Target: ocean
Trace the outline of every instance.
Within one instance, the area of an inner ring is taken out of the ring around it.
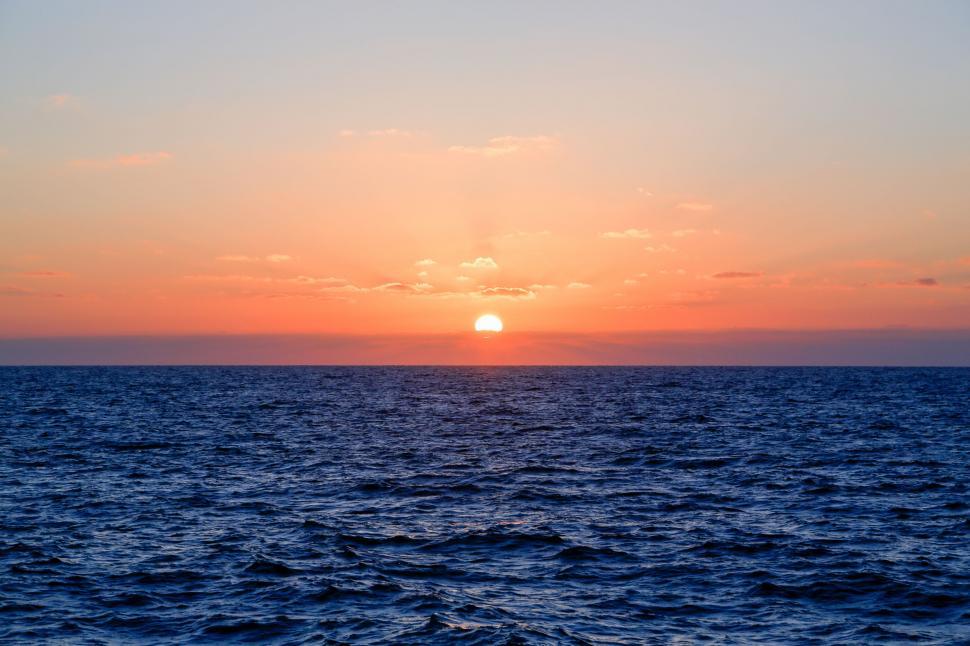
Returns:
[[[7,643],[184,643],[188,642],[565,644],[970,642],[970,369],[784,368],[117,367],[117,368],[0,368],[0,641]]]

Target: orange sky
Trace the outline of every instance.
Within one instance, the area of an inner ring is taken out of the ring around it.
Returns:
[[[540,31],[538,21],[503,32],[500,6],[493,25],[455,8],[444,16],[389,16],[386,23],[346,9],[339,29],[380,44],[377,52],[352,37],[312,38],[299,15],[273,18],[265,27],[275,47],[217,34],[220,16],[205,10],[196,29],[162,9],[117,9],[112,19],[36,13],[28,3],[3,9],[0,156],[0,336],[238,333],[448,334],[470,330],[476,315],[496,312],[510,331],[590,334],[660,330],[965,327],[970,320],[969,57],[943,9],[928,10],[921,28],[899,14],[856,40],[817,17],[769,13],[745,26],[728,23],[711,44],[683,31],[697,16],[667,7],[669,29],[691,42],[677,42],[654,21],[621,28],[623,16],[585,16],[579,8]],[[806,40],[789,42],[783,33],[798,28],[831,44],[824,58]],[[581,31],[586,19],[611,22],[612,39]],[[258,26],[264,17],[250,6],[237,16],[241,29]],[[774,40],[774,59],[747,43],[751,35]],[[56,53],[40,52],[38,43],[57,36]],[[138,41],[159,28],[168,38]]]

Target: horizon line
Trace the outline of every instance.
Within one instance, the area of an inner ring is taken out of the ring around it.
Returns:
[[[0,370],[22,368],[237,368],[454,368],[606,368],[635,369],[651,368],[748,369],[780,368],[803,369],[944,369],[961,370],[970,369],[970,365],[908,364],[774,364],[767,363],[757,364],[679,364],[671,363],[637,364],[603,363],[569,364],[541,363],[497,364],[401,363],[211,363],[140,363],[94,364],[82,363],[46,364],[40,363],[0,364]]]
[[[22,366],[35,365],[189,365],[428,366],[852,366],[970,367],[970,328],[946,329],[878,329],[792,331],[788,330],[666,331],[590,334],[576,333],[473,333],[390,335],[299,334],[213,334],[33,337],[0,339],[0,365]]]

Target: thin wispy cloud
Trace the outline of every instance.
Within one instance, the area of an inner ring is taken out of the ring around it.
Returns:
[[[575,281],[577,282],[570,282],[567,286],[568,289],[587,289],[593,286],[585,282],[581,282]]]
[[[119,155],[115,160],[116,164],[122,166],[147,166],[162,163],[170,160],[173,156],[170,152],[159,151],[158,152],[138,153],[126,155]]]
[[[699,232],[695,229],[681,229],[677,230],[671,231],[671,235],[676,238],[681,238],[690,236]]]
[[[247,275],[243,274],[188,274],[181,277],[185,280],[199,282],[205,282],[228,283],[234,282],[247,283],[266,283],[273,282],[273,278]]]
[[[536,296],[535,292],[529,289],[517,287],[488,287],[480,290],[479,294],[484,297],[495,297],[528,300],[533,300]]]
[[[432,285],[425,283],[420,283],[414,284],[398,282],[389,282],[374,287],[372,291],[385,292],[416,293],[424,292],[432,289]]]
[[[337,134],[342,138],[363,137],[381,138],[382,137],[409,137],[414,136],[414,132],[409,130],[394,128],[386,128],[382,129],[376,129],[361,131],[350,129],[340,129]]]
[[[689,201],[687,202],[681,202],[676,205],[676,208],[680,210],[696,212],[706,212],[711,211],[714,207],[712,203]]]
[[[429,258],[425,258],[415,262],[414,265],[420,267],[428,267],[438,264],[433,259]]]
[[[676,249],[666,244],[662,244],[657,246],[650,246],[644,247],[644,250],[650,253],[666,253],[675,252]]]
[[[230,262],[256,262],[261,259],[257,257],[248,256],[244,255],[228,254],[230,255],[223,255],[216,258],[217,261]]]
[[[236,285],[249,288],[256,286],[264,288],[263,292],[251,292],[255,294],[265,294],[265,287],[277,288],[273,293],[280,295],[297,295],[309,293],[354,294],[377,293],[429,294],[434,286],[425,282],[412,283],[401,281],[390,281],[370,287],[356,285],[346,278],[330,276],[319,277],[303,275],[288,277],[258,276],[237,274],[223,275],[198,274],[182,276],[186,280],[203,283],[211,283],[219,285]],[[280,292],[278,288],[286,286],[297,291]]]
[[[893,260],[874,258],[869,259],[863,259],[851,262],[851,265],[857,268],[866,269],[888,269],[901,267],[902,263]]]
[[[730,271],[715,273],[712,278],[721,279],[738,279],[753,278],[763,276],[760,272]]]
[[[638,229],[630,228],[622,231],[609,231],[600,234],[600,237],[608,239],[645,239],[653,237],[649,230],[645,229]]]
[[[550,230],[539,230],[537,231],[515,231],[504,234],[498,237],[505,240],[514,240],[535,237],[544,237],[552,235]]]
[[[57,292],[48,292],[8,285],[6,286],[0,286],[0,297],[31,298],[63,298],[65,294]]]
[[[159,165],[169,161],[175,156],[171,153],[162,151],[150,152],[119,155],[113,158],[105,159],[90,158],[73,160],[69,163],[71,167],[82,169],[102,169],[136,167]]]
[[[498,264],[490,257],[478,257],[473,260],[463,262],[459,265],[464,268],[479,269],[498,269]]]
[[[76,107],[78,103],[78,99],[73,95],[66,93],[62,93],[58,94],[53,94],[44,98],[43,103],[43,107],[47,110],[52,111],[56,111],[68,109]]]
[[[314,277],[301,275],[287,280],[296,284],[311,285],[342,286],[350,283],[347,279],[335,277]]]
[[[388,128],[384,129],[380,129],[368,131],[368,136],[375,137],[408,137],[413,136],[413,132],[406,130],[394,128]]]
[[[249,263],[265,261],[272,263],[282,263],[292,260],[291,256],[284,254],[270,254],[263,257],[234,254],[220,255],[215,260],[225,262],[234,262]]]
[[[458,145],[449,147],[449,152],[485,157],[499,157],[526,152],[541,152],[551,150],[558,146],[559,142],[558,138],[550,136],[532,136],[528,137],[514,136],[503,136],[490,139],[485,145],[473,146]]]
[[[34,271],[21,271],[18,275],[22,277],[33,278],[60,278],[71,277],[70,273],[61,271],[43,270],[38,270]]]
[[[867,286],[883,289],[916,288],[933,288],[946,289],[941,281],[934,277],[920,277],[915,279],[892,282],[875,283]]]

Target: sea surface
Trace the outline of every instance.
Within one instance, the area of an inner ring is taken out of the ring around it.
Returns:
[[[171,368],[0,368],[0,641],[6,643],[184,643],[188,642],[577,644],[592,643],[970,643],[970,369],[722,368],[489,368],[175,367]]]

